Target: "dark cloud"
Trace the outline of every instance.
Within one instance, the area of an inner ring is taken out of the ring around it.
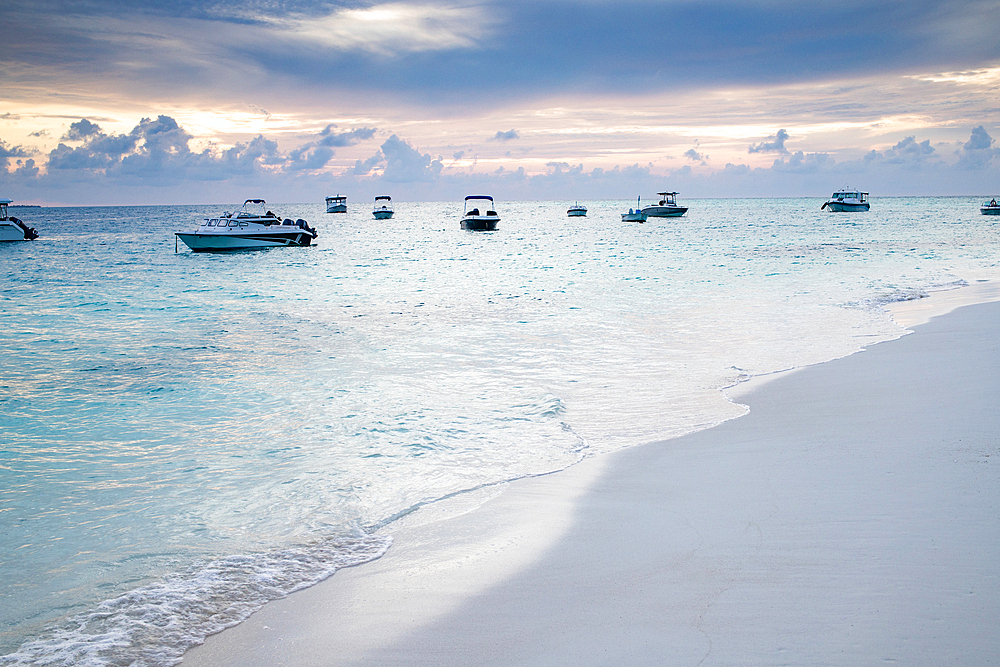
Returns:
[[[355,50],[304,40],[295,31],[280,32],[291,21],[327,17],[337,10],[370,8],[373,3],[360,1],[259,0],[248,3],[233,0],[168,2],[140,0],[125,7],[119,0],[90,0],[86,2],[8,0],[2,14],[10,38],[0,62],[76,83],[113,82],[115,90],[198,92],[210,81],[216,93],[237,93],[247,78],[287,81],[332,95],[368,91],[376,81],[381,90],[438,104],[448,102],[482,106],[494,104],[500,94],[520,97],[575,92],[621,93],[641,88],[652,95],[684,88],[731,84],[788,83],[894,72],[948,71],[993,65],[1000,50],[996,2],[980,0],[845,1],[742,3],[725,0],[701,2],[570,2],[566,0],[488,0],[474,5],[496,22],[482,39],[412,51],[393,50],[393,42],[384,43],[385,53],[372,54],[363,42]],[[644,26],[663,26],[670,39],[643,39],[642,48],[628,48]],[[480,79],[488,71],[490,94],[470,94],[467,81]],[[233,39],[239,40],[238,59],[227,51]]]
[[[21,146],[10,146],[0,138],[0,159],[5,161],[9,158],[26,157],[31,154],[30,149],[26,149]]]
[[[789,136],[786,130],[780,128],[778,132],[767,140],[758,144],[752,144],[748,149],[748,153],[770,153],[768,152],[787,154],[789,152],[784,145]]]
[[[519,139],[520,137],[519,133],[516,130],[512,129],[505,132],[501,131],[497,131],[495,135],[490,139],[497,141],[505,142],[510,140]]]

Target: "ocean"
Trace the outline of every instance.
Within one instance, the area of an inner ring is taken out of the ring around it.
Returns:
[[[305,218],[320,234],[315,246],[220,254],[189,252],[173,235],[230,206],[27,208],[20,217],[41,233],[37,241],[0,246],[0,665],[170,666],[208,634],[238,622],[264,604],[390,550],[394,520],[436,500],[562,469],[588,457],[701,429],[745,413],[720,390],[751,377],[837,358],[904,334],[883,306],[980,281],[1000,280],[1000,219],[979,215],[980,198],[950,198],[873,198],[870,213],[821,213],[823,198],[681,200],[691,208],[685,217],[621,223],[630,201],[587,201],[587,218],[566,217],[567,202],[502,202],[497,232],[461,231],[461,202],[397,203],[393,220],[374,221],[369,204],[352,202],[348,214],[326,214],[322,203],[269,206],[284,217]]]

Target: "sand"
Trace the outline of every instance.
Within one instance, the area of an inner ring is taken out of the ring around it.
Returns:
[[[269,605],[242,624],[217,635],[185,655],[185,666],[442,665],[975,665],[1000,664],[1000,413],[1000,303],[965,306],[915,327],[915,333],[838,360],[782,374],[767,382],[732,393],[751,408],[747,415],[701,432],[592,459],[557,474],[512,483],[491,498],[461,498],[420,511],[391,530],[395,545],[379,561],[341,571],[319,585]]]

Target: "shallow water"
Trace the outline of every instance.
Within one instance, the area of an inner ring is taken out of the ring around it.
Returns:
[[[267,601],[328,576],[338,567],[376,558],[390,545],[393,518],[448,494],[566,467],[581,458],[702,428],[743,413],[718,391],[745,377],[827,360],[902,334],[881,307],[888,302],[1000,276],[997,219],[979,215],[979,199],[874,199],[871,213],[820,213],[822,199],[690,200],[686,217],[622,224],[629,202],[587,202],[587,218],[566,218],[566,202],[499,202],[500,228],[491,234],[460,231],[460,207],[450,203],[397,203],[393,220],[375,222],[366,206],[345,215],[323,213],[323,204],[273,206],[283,216],[305,218],[321,232],[316,247],[219,254],[175,253],[173,232],[187,230],[220,208],[193,206],[30,209],[21,216],[43,236],[33,243],[0,244],[0,544],[1,664],[169,665],[206,634],[237,621]]]

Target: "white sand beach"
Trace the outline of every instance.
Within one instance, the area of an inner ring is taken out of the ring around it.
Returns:
[[[1000,663],[1000,412],[1000,302],[961,307],[915,327],[915,333],[841,359],[779,375],[732,393],[751,408],[749,414],[705,431],[584,461],[562,473],[510,483],[482,498],[458,498],[419,511],[390,529],[395,545],[379,561],[340,571],[323,583],[267,606],[242,624],[217,635],[184,656],[184,666],[477,665],[986,665]],[[965,300],[993,299],[981,290],[960,291],[936,302],[946,309]],[[900,306],[896,318],[908,324],[928,319],[921,303]]]

